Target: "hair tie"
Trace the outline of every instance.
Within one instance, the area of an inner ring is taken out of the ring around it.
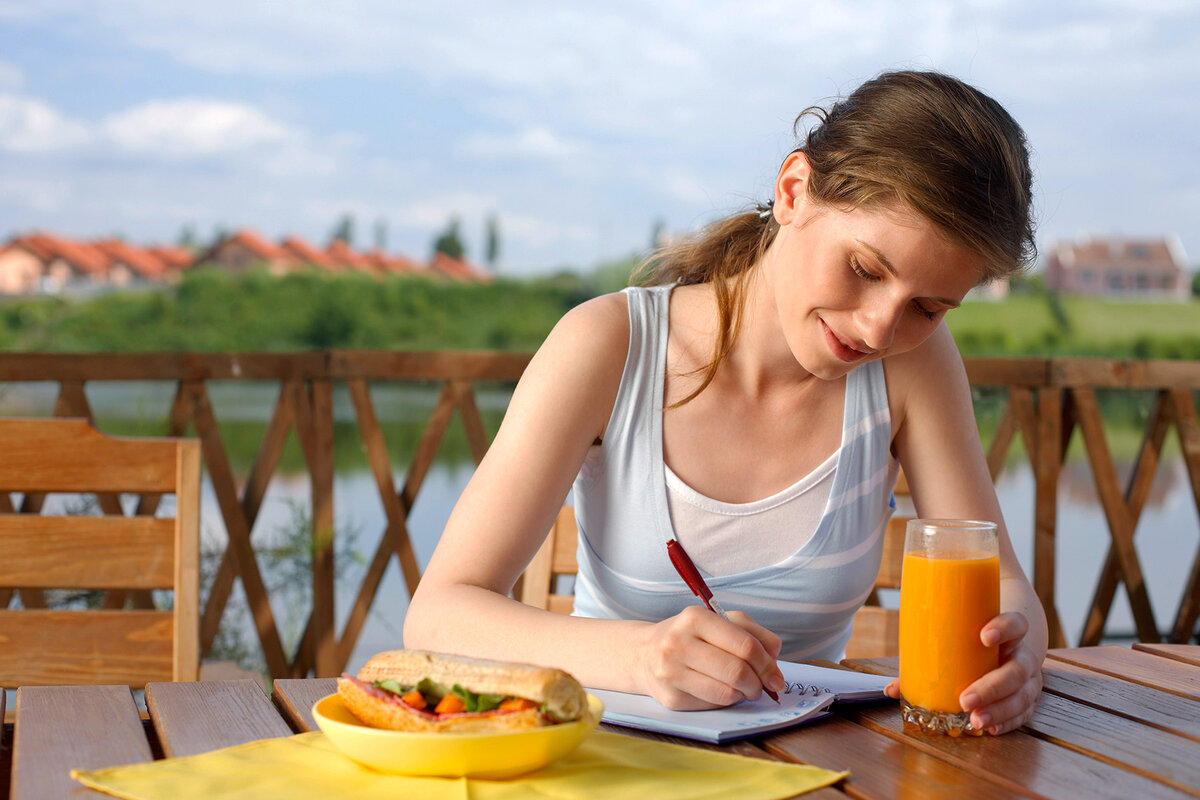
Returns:
[[[758,204],[756,207],[760,220],[764,223],[769,223],[773,217],[773,199],[769,199],[765,204]]]

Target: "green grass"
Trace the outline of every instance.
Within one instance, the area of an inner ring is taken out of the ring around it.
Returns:
[[[298,351],[330,348],[535,350],[566,310],[595,295],[620,288],[637,260],[633,258],[602,266],[588,276],[570,273],[524,280],[499,279],[487,284],[463,284],[402,276],[379,281],[360,275],[329,275],[311,271],[275,278],[260,270],[233,276],[211,266],[192,269],[178,287],[154,291],[114,293],[84,300],[42,297],[0,299],[0,350],[42,352],[192,351],[197,352]],[[1029,280],[1002,301],[969,301],[946,318],[964,356],[1060,356],[1200,359],[1200,301],[1144,303],[1058,297]]]
[[[947,316],[947,323],[965,356],[1068,356],[1122,358],[1173,358],[1200,359],[1200,302],[1195,299],[1185,303],[1153,302],[1123,302],[1075,297],[1057,297],[1044,293],[1011,295],[1001,302],[971,301]]]

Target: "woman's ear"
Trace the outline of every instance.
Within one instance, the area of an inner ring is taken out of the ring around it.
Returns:
[[[808,180],[811,172],[811,168],[805,153],[800,150],[795,150],[787,156],[780,168],[775,184],[774,207],[774,217],[781,226],[791,225],[812,202],[808,197]]]

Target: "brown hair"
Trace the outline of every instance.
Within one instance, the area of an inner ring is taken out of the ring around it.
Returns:
[[[811,168],[807,191],[813,201],[840,209],[873,208],[899,204],[919,213],[952,240],[983,257],[985,282],[1016,273],[1033,260],[1036,251],[1031,212],[1032,177],[1025,135],[1013,118],[994,100],[957,79],[939,73],[906,71],[881,74],[826,110],[814,106],[804,110],[795,122],[796,132],[808,116],[818,120],[797,149],[805,153]],[[711,362],[703,369],[702,385],[676,406],[690,401],[707,387],[736,339],[744,303],[746,279],[774,239],[779,226],[771,215],[751,211],[713,222],[694,237],[654,252],[634,278],[640,285],[712,283],[718,303],[719,329]]]

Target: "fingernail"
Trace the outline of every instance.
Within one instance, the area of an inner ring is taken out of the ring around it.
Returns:
[[[972,726],[978,730],[982,730],[990,724],[991,720],[989,713],[979,712],[972,715]]]
[[[960,703],[965,711],[971,711],[977,707],[980,703],[978,695],[972,692],[963,695],[960,699]]]
[[[783,691],[786,687],[786,683],[783,677],[779,672],[769,678],[766,687],[777,693]]]
[[[991,630],[984,633],[981,638],[984,645],[989,647],[998,644],[1000,639],[1000,635],[997,631]]]

